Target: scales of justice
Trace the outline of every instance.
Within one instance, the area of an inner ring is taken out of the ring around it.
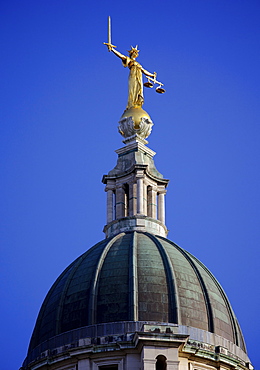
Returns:
[[[143,86],[150,88],[157,84],[156,92],[161,94],[165,92],[165,90],[162,83],[156,80],[157,75],[156,72],[152,73],[143,68],[141,64],[135,61],[139,54],[139,51],[137,47],[132,47],[128,52],[129,56],[124,55],[116,50],[116,46],[112,44],[111,37],[111,18],[108,16],[108,42],[104,43],[107,47],[109,52],[112,52],[121,59],[124,67],[128,67],[130,71],[128,81],[128,100],[126,109],[120,119],[118,129],[121,135],[128,141],[134,137],[138,137],[144,140],[150,135],[152,129],[153,123],[148,113],[142,109],[144,102]],[[147,82],[143,83],[143,74],[147,77]]]

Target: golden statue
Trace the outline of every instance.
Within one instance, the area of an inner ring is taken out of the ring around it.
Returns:
[[[107,45],[108,51],[112,51],[115,55],[121,59],[124,67],[128,67],[130,70],[128,82],[128,97],[127,110],[133,108],[141,108],[144,102],[143,89],[143,85],[142,74],[147,75],[148,81],[144,85],[147,87],[152,87],[154,83],[159,84],[156,90],[157,92],[162,93],[166,91],[160,86],[164,85],[156,80],[157,72],[151,73],[142,67],[136,60],[139,54],[139,50],[135,47],[131,47],[131,50],[129,50],[129,56],[125,56],[116,50],[116,46],[112,45],[111,40],[111,21],[109,16],[108,19],[108,42],[103,44]]]
[[[111,44],[107,44],[108,49],[121,59],[124,67],[128,67],[130,70],[128,82],[128,98],[127,109],[138,107],[142,107],[144,101],[143,92],[143,88],[142,73],[154,79],[156,78],[156,72],[151,73],[144,69],[136,60],[139,54],[139,49],[132,47],[129,51],[129,56],[125,56],[116,50],[114,48]]]

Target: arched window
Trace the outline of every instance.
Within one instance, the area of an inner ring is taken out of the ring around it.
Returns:
[[[167,368],[167,364],[166,362],[167,358],[163,355],[159,355],[155,358],[157,359],[156,364],[156,370],[166,370]]]
[[[126,217],[129,216],[129,184],[125,183],[123,187],[125,194],[125,200],[124,198],[125,206],[125,212],[124,216]]]
[[[115,190],[113,190],[112,199],[112,220],[116,220],[116,195]]]
[[[149,184],[149,186],[147,186],[147,213],[148,217],[152,217],[152,209],[153,205],[152,200],[152,188]]]

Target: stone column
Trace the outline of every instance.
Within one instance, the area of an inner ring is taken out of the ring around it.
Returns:
[[[148,208],[147,215],[152,218],[156,219],[157,217],[157,196],[156,187],[149,186],[148,189],[148,196],[147,203],[148,201],[147,208]]]
[[[152,210],[152,215],[151,217],[155,219],[157,218],[157,194],[156,189],[154,186],[151,191],[152,198],[152,202],[151,206]]]
[[[152,217],[152,188],[153,187],[149,186],[147,188],[147,215],[148,217]]]
[[[116,189],[116,219],[119,219],[125,217],[125,193],[123,187],[122,189],[122,185],[119,185]]]
[[[144,181],[143,186],[143,214],[147,216],[148,212],[147,214],[147,195],[148,197],[147,190],[147,186]]]
[[[165,223],[165,196],[166,190],[165,190],[158,192],[158,220],[162,222],[163,223]]]
[[[108,224],[113,221],[113,210],[114,212],[113,207],[114,207],[113,202],[113,196],[114,194],[112,189],[106,189],[107,193],[107,224]]]
[[[137,174],[137,208],[137,214],[143,214],[143,174]]]
[[[129,216],[132,216],[136,214],[136,194],[134,194],[135,192],[134,185],[131,181],[131,183],[129,183]]]

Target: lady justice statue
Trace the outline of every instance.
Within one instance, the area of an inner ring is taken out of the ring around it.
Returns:
[[[135,49],[133,46],[129,52],[129,56],[126,56],[114,49],[114,47],[108,44],[108,49],[121,59],[124,67],[128,67],[130,69],[128,83],[128,98],[127,109],[139,107],[143,107],[142,106],[144,102],[143,92],[143,88],[142,73],[154,79],[156,78],[156,72],[151,73],[144,69],[136,60],[139,54],[139,51],[136,45]]]
[[[111,44],[111,20],[108,16],[108,42],[103,44],[107,46],[109,52],[113,52],[118,57],[122,60],[123,66],[129,68],[128,91],[128,100],[126,109],[120,120],[119,132],[125,137],[128,137],[136,134],[144,138],[148,137],[151,131],[151,128],[153,124],[147,112],[142,109],[142,106],[144,102],[143,85],[151,88],[155,84],[159,85],[155,91],[159,93],[164,93],[165,91],[162,87],[162,83],[156,80],[157,72],[151,73],[142,67],[136,60],[139,54],[137,47],[133,47],[128,51],[130,56],[125,56],[115,49],[117,47]],[[143,74],[147,77],[148,81],[143,84]]]

